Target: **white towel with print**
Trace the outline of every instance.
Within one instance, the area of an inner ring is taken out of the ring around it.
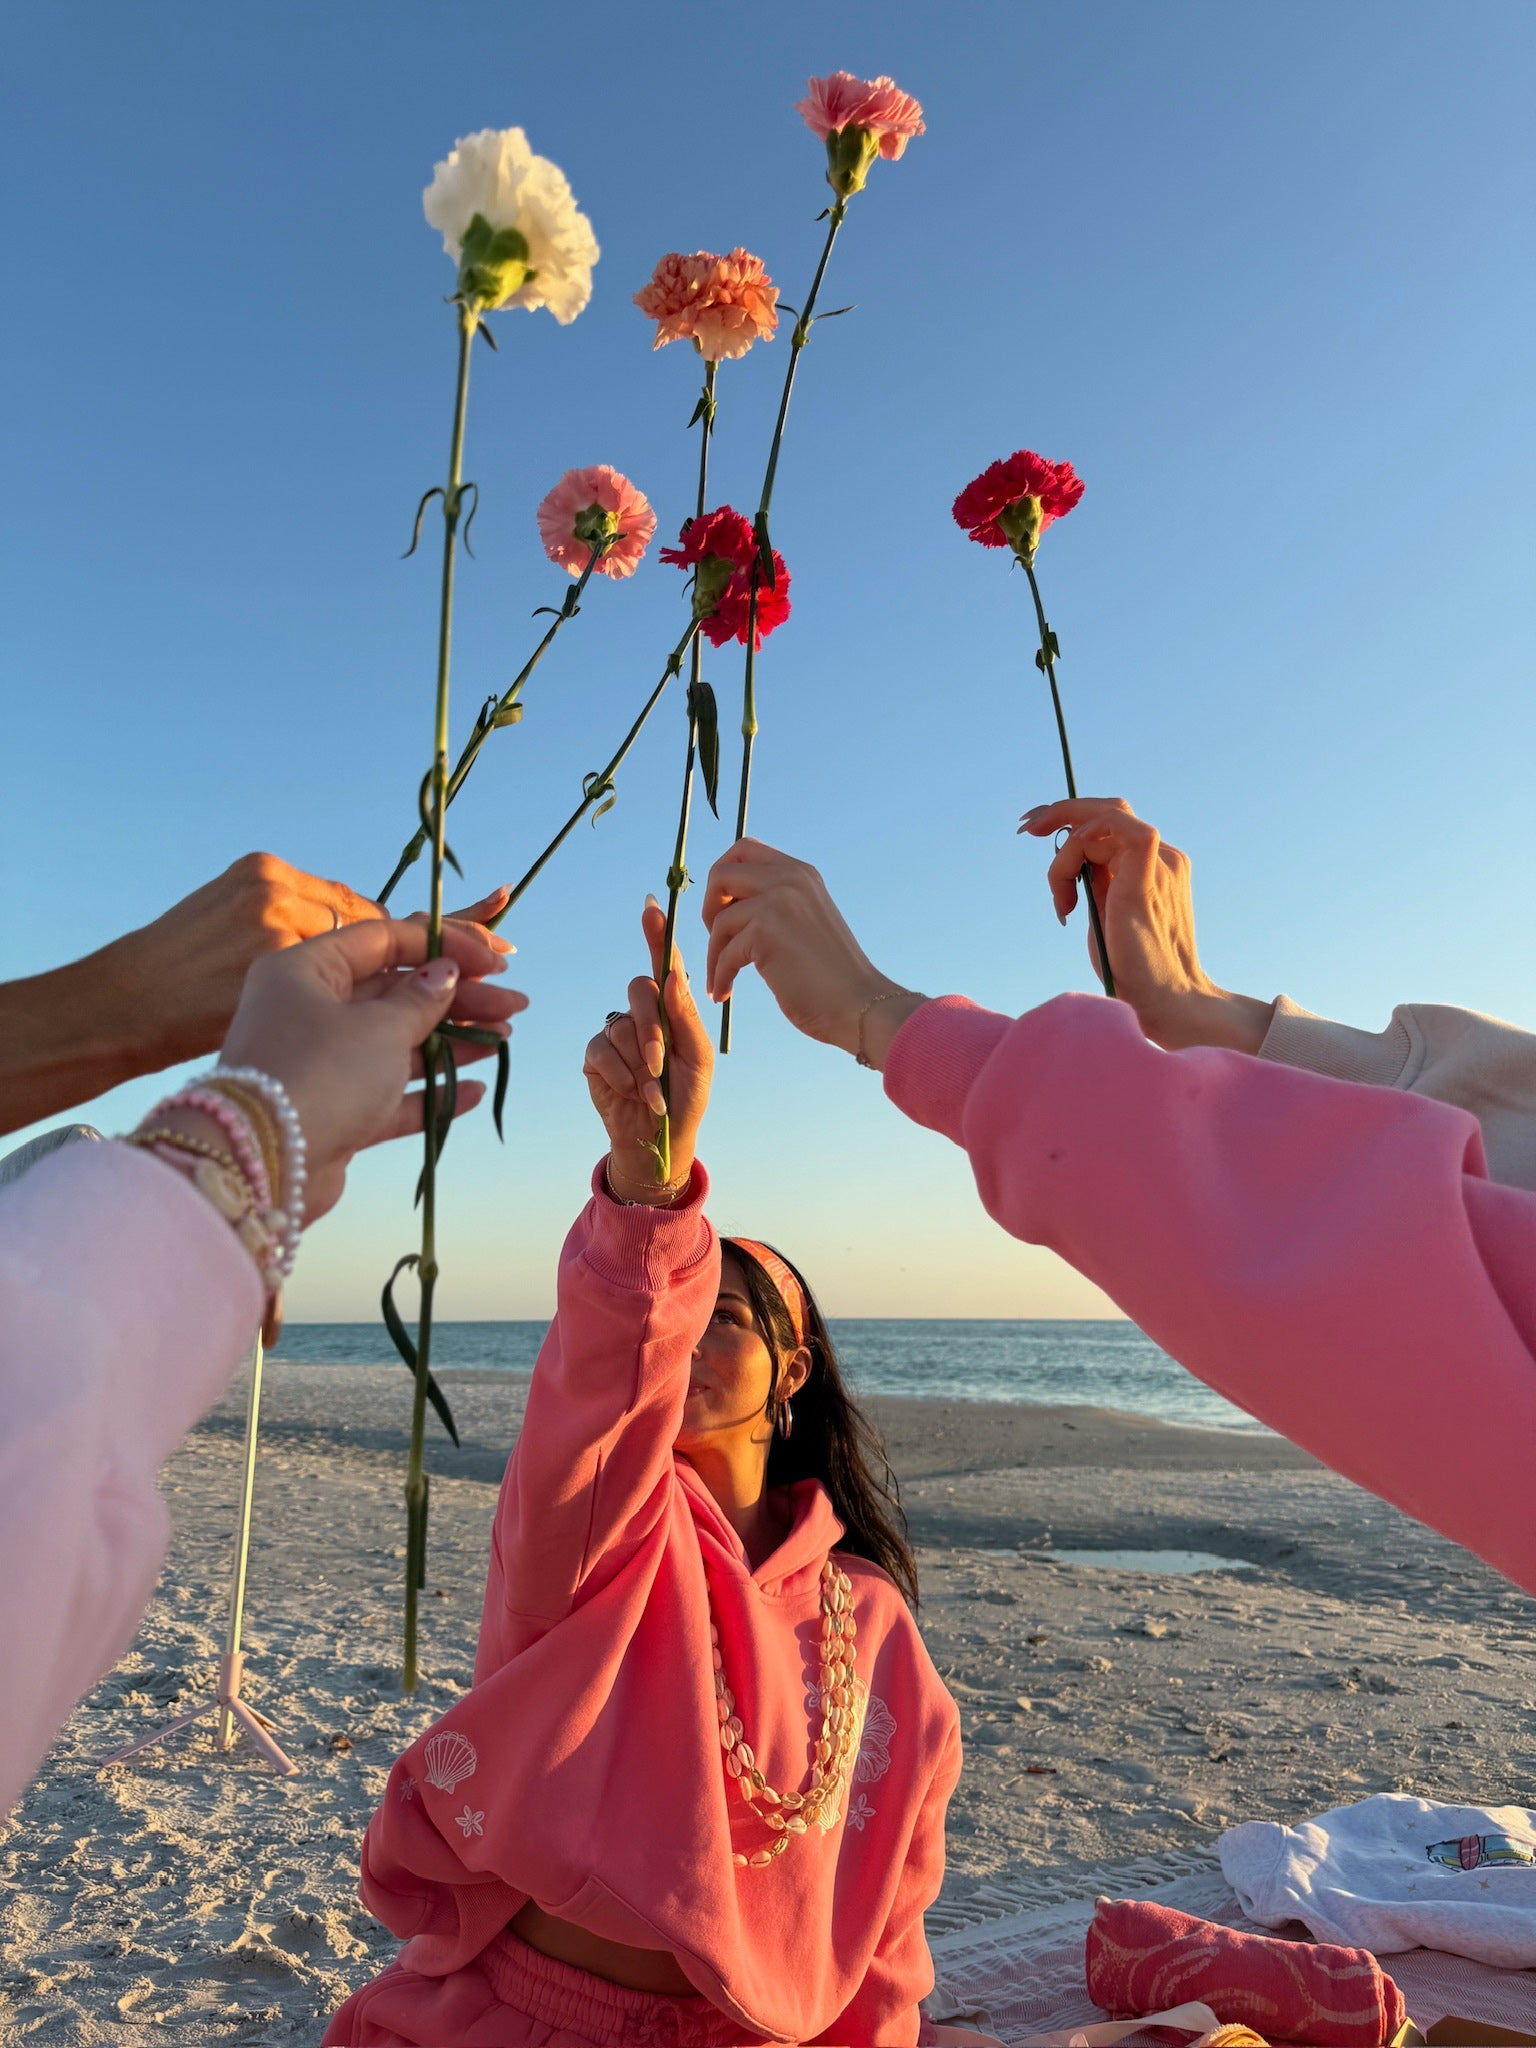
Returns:
[[[1225,1832],[1220,1841],[1221,1866],[1249,1918],[1273,1928],[1298,1919],[1319,1940],[1386,1954],[1422,1946],[1508,1969],[1536,1968],[1536,1812],[1512,1806],[1492,1808],[1434,1803],[1403,1794],[1381,1794],[1293,1827],[1250,1821]]]

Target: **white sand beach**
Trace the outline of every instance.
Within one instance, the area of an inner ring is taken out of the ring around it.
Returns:
[[[926,1641],[962,1706],[968,1756],[950,1817],[946,1903],[958,1905],[1015,1872],[1072,1874],[1104,1860],[1188,1855],[1237,1818],[1293,1818],[1378,1790],[1525,1804],[1536,1767],[1536,1604],[1455,1548],[1268,1435],[1175,1428],[1091,1409],[876,1401],[920,1551]],[[395,1753],[469,1681],[494,1492],[520,1415],[524,1382],[492,1373],[447,1374],[465,1448],[435,1438],[431,1562],[424,1631],[428,1682],[408,1701],[396,1686],[406,1376],[403,1369],[269,1365],[248,1599],[246,1696],[271,1717],[300,1774],[281,1782],[245,1747],[216,1754],[211,1722],[104,1773],[96,1759],[211,1691],[223,1629],[245,1402],[238,1384],[166,1469],[177,1535],[165,1576],[132,1652],[78,1709],[0,1842],[0,2041],[48,2044],[314,2043],[334,2006],[395,1949],[356,1898],[356,1846]],[[1195,1573],[1105,1570],[1062,1560],[1079,1549],[1212,1552],[1250,1569]]]

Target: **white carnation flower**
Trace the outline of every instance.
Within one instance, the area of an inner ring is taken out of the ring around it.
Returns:
[[[461,290],[483,307],[547,307],[560,324],[569,324],[586,306],[591,296],[591,269],[600,252],[589,221],[577,208],[568,180],[554,163],[533,153],[521,127],[498,131],[488,129],[459,140],[446,160],[438,164],[423,199],[426,221],[443,234],[445,251],[461,268]]]

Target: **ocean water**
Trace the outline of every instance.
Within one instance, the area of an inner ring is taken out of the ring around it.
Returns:
[[[1256,1430],[1262,1426],[1195,1380],[1131,1324],[1096,1321],[843,1319],[829,1324],[845,1370],[858,1392],[914,1397],[1058,1404],[1087,1403],[1166,1421],[1208,1427]],[[438,1368],[530,1372],[548,1324],[537,1321],[479,1321],[436,1324],[433,1334],[433,1364]],[[315,1364],[394,1363],[398,1358],[381,1324],[289,1324],[274,1355],[281,1360]]]

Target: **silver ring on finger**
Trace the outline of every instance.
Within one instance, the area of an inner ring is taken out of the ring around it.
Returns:
[[[608,1013],[602,1034],[612,1043],[611,1036],[612,1027],[625,1018],[627,1012],[615,1010]]]
[[[338,909],[331,905],[332,927],[332,932],[339,931],[342,927],[342,919]]]

